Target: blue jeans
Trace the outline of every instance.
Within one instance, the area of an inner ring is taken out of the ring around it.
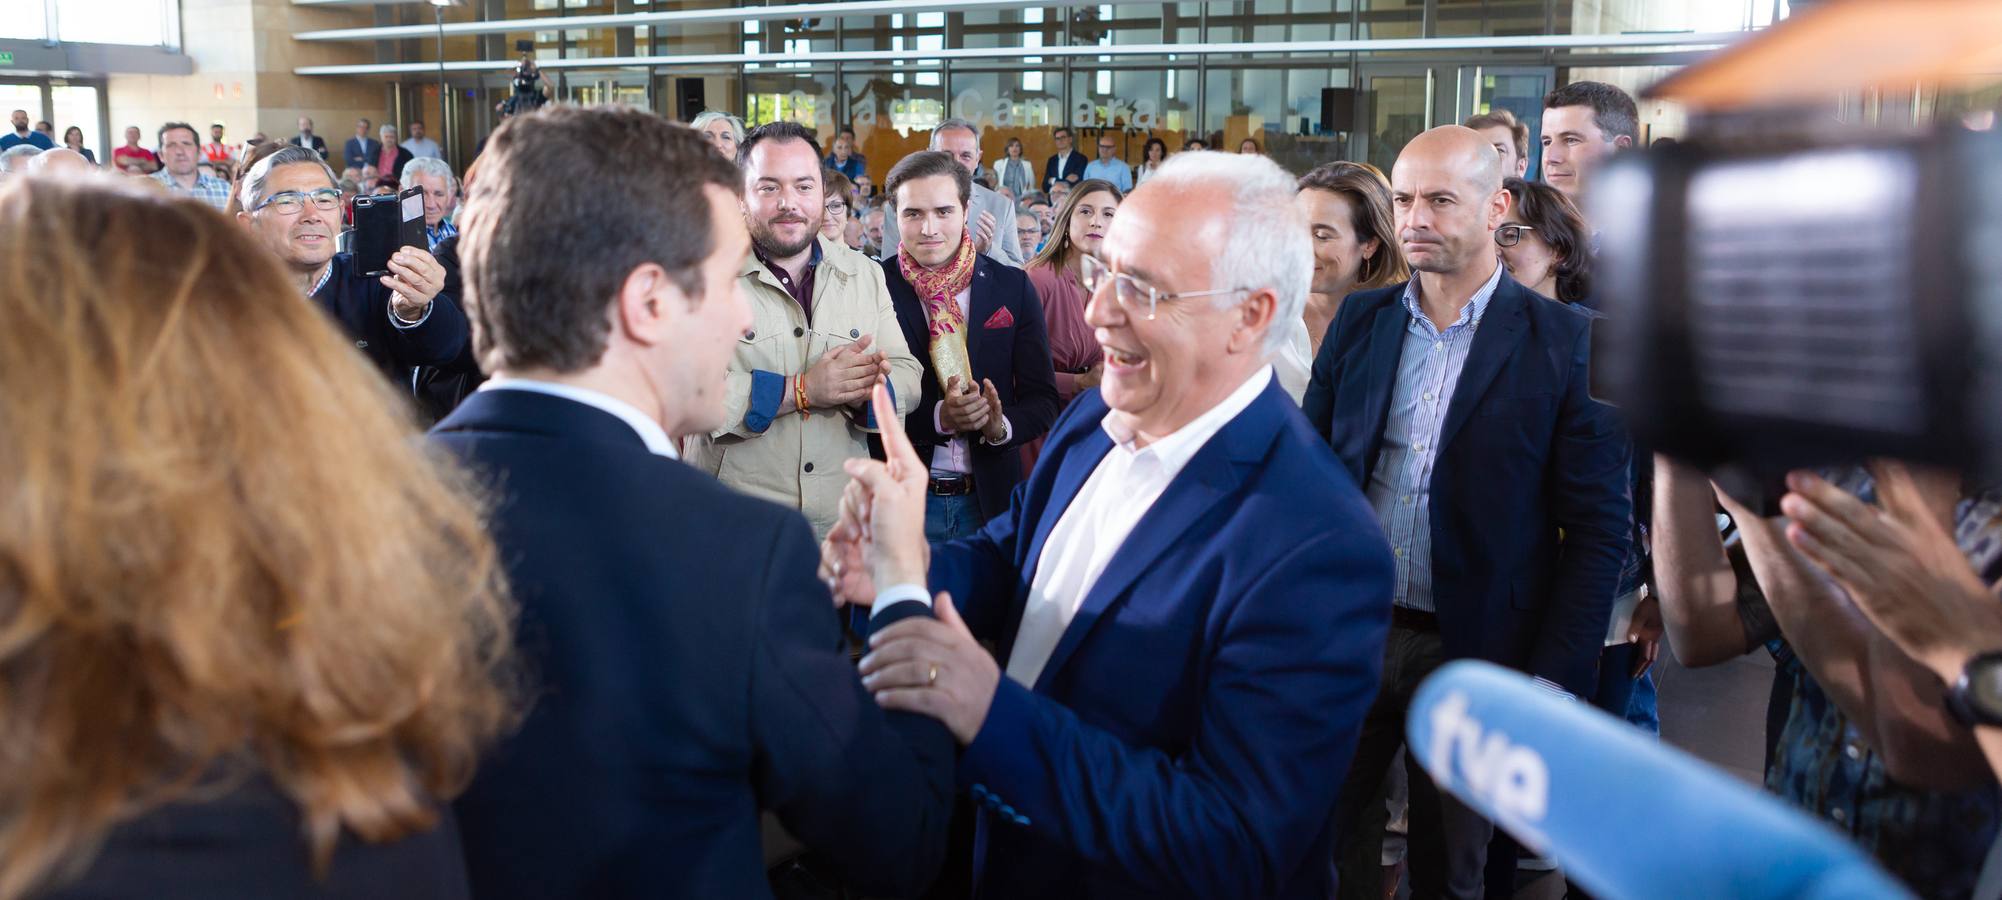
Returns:
[[[1652,734],[1659,735],[1660,727],[1657,709],[1657,698],[1651,668],[1636,679],[1628,676],[1639,645],[1630,643],[1606,647],[1602,652],[1598,685],[1594,697],[1588,698],[1595,706]]]
[[[933,494],[927,497],[925,520],[925,535],[928,542],[936,544],[972,535],[980,528],[981,524],[977,501],[974,495],[941,496]]]

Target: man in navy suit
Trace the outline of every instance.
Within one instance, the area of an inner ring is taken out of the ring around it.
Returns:
[[[371,121],[365,118],[357,120],[355,136],[347,140],[344,146],[344,159],[348,167],[358,169],[377,164],[383,145],[375,138],[370,136]],[[394,177],[395,172],[383,172],[384,177]]]
[[[1041,302],[1023,271],[997,263],[975,250],[966,226],[972,176],[948,154],[928,151],[909,155],[889,172],[885,186],[898,213],[901,251],[882,263],[888,289],[907,343],[923,364],[922,392],[916,409],[905,419],[905,430],[930,471],[925,533],[932,542],[964,537],[1006,510],[1011,490],[1022,480],[1020,446],[1047,433],[1059,407]],[[962,334],[971,374],[941,377],[931,345],[934,330]]]
[[[1046,192],[1056,183],[1061,182],[1074,186],[1081,181],[1088,162],[1085,156],[1074,149],[1074,134],[1070,128],[1061,126],[1053,129],[1052,136],[1057,152],[1046,160],[1043,176],[1043,188]]]
[[[1270,361],[1284,335],[1274,325],[1300,315],[1313,267],[1305,224],[1292,206],[1293,178],[1265,158],[1192,153],[1174,158],[1124,203],[1084,284],[1094,292],[1087,314],[1107,354],[1102,390],[1078,396],[1059,421],[1009,510],[972,537],[929,549],[938,618],[876,628],[861,668],[882,705],[939,717],[962,745],[958,781],[979,805],[972,874],[980,898],[1325,898],[1331,889],[1336,799],[1366,710],[1375,694],[1389,614],[1391,557],[1367,504],[1275,381]],[[927,551],[900,516],[926,490],[924,464],[894,447],[888,463],[854,459],[843,519],[823,546],[823,572],[849,600],[872,594],[871,558],[922,559]]]
[[[768,898],[759,815],[766,809],[856,888],[875,894],[912,895],[932,880],[942,855],[951,799],[950,735],[928,718],[882,711],[862,687],[845,652],[828,588],[815,579],[812,532],[799,512],[745,496],[678,460],[677,441],[723,422],[727,365],[752,315],[735,281],[751,246],[740,208],[741,173],[693,131],[641,111],[560,107],[512,119],[493,134],[465,209],[462,257],[489,382],[434,429],[433,438],[492,488],[497,543],[521,611],[520,650],[533,674],[532,706],[518,733],[497,750],[456,805],[474,894],[484,898]],[[929,615],[921,571],[879,570],[875,578],[917,601],[875,600],[875,625]],[[553,235],[590,235],[539,251]],[[588,205],[566,202],[580,188],[599,199]]]
[[[1406,710],[1418,682],[1448,659],[1475,658],[1515,667],[1578,696],[1589,696],[1629,540],[1628,443],[1611,410],[1587,396],[1588,314],[1539,297],[1507,277],[1492,239],[1509,208],[1498,154],[1478,132],[1454,124],[1425,132],[1404,148],[1392,172],[1392,196],[1399,239],[1415,280],[1346,297],[1315,362],[1303,407],[1314,428],[1331,443],[1350,479],[1363,487],[1396,557],[1396,593],[1381,695],[1372,709],[1343,799],[1345,840],[1368,840],[1356,828],[1403,740]],[[1477,897],[1492,825],[1440,791],[1410,763],[1410,868],[1414,897]],[[1344,885],[1370,881],[1359,868],[1377,861],[1344,857]]]

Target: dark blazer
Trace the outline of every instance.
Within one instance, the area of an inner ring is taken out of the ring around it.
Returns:
[[[412,375],[411,380],[421,421],[428,425],[444,418],[485,381],[486,377],[479,367],[470,338],[464,348],[452,361],[440,366],[418,366]],[[440,242],[431,252],[447,273],[441,293],[454,297],[464,296],[461,269],[457,249],[460,235],[453,235]]]
[[[1057,180],[1066,180],[1074,186],[1081,180],[1088,161],[1086,156],[1073,150],[1067,157],[1056,155],[1049,157],[1044,168],[1042,187],[1046,192]]]
[[[386,844],[368,844],[348,832],[341,834],[325,878],[316,878],[297,803],[259,774],[211,799],[165,805],[113,828],[81,876],[32,895],[39,900],[85,900],[89,898],[144,897],[154,900],[207,900],[220,897],[260,900],[351,898],[355,900],[448,900],[470,896],[455,818],[447,808],[433,829]]]
[[[1046,434],[1060,409],[1041,301],[1025,273],[980,254],[976,259],[967,319],[967,344],[974,377],[991,380],[1013,430],[1009,443],[993,447],[971,434],[970,453],[978,503],[983,521],[1006,512],[1010,492],[1023,478],[1019,447]],[[944,395],[929,354],[929,330],[923,304],[894,259],[882,262],[886,282],[905,340],[924,368],[919,405],[905,418],[905,428],[920,458],[929,462],[933,449],[948,443],[952,436],[939,433],[933,416]],[[997,319],[1005,309],[1012,322],[1002,325]]]
[[[960,758],[959,779],[980,806],[973,867],[980,898],[1324,898],[1332,895],[1337,798],[1380,676],[1393,587],[1390,551],[1370,508],[1275,381],[1199,450],[1131,532],[1079,607],[1032,690],[1003,676],[982,729]],[[1079,395],[1060,418],[1011,508],[972,537],[933,548],[931,587],[951,592],[975,635],[994,642],[1005,671],[1037,565],[1054,526],[1114,443],[1100,427],[1109,407],[1095,389]]]
[[[390,320],[391,291],[376,278],[354,272],[352,255],[344,253],[334,256],[326,285],[311,298],[339,322],[350,341],[393,381],[408,387],[412,367],[449,364],[458,358],[469,342],[469,322],[453,296],[442,291],[434,300],[431,311],[421,325],[406,329],[395,327]]]
[[[323,160],[328,157],[328,150],[324,139],[317,134],[312,137],[310,145],[303,144],[299,135],[295,135],[286,141],[293,146],[304,146],[317,151]]]
[[[1504,274],[1486,309],[1443,423],[1430,488],[1430,523],[1435,600],[1446,653],[1487,660],[1543,677],[1580,696],[1589,697],[1623,563],[1631,543],[1630,444],[1612,409],[1588,398],[1589,314],[1537,295]],[[1404,283],[1346,297],[1315,361],[1302,408],[1358,485],[1366,486],[1377,463],[1409,315],[1402,302]]]
[[[921,716],[885,713],[863,688],[847,654],[828,589],[815,577],[818,549],[800,513],[740,494],[684,463],[651,454],[627,423],[594,407],[547,395],[503,389],[475,392],[431,434],[494,489],[494,532],[521,612],[519,648],[535,674],[535,703],[519,731],[489,758],[457,805],[475,897],[484,898],[756,898],[769,896],[760,835],[760,810],[770,810],[808,847],[822,852],[857,889],[880,895],[914,895],[932,879],[942,856],[951,800],[952,740],[942,725]],[[922,603],[881,610],[876,621],[929,613]]]
[[[348,138],[344,146],[344,157],[347,165],[359,168],[377,163],[382,147],[380,141],[374,138]],[[384,173],[393,177],[395,173]]]

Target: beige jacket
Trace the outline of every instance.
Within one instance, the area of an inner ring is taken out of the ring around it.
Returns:
[[[842,466],[847,458],[869,456],[866,406],[840,410],[809,410],[807,417],[795,412],[765,421],[784,399],[784,378],[800,375],[825,353],[865,335],[874,335],[874,347],[889,355],[891,382],[900,420],[918,401],[922,368],[907,346],[879,266],[859,252],[818,237],[822,258],[814,273],[812,321],[757,258],[749,257],[739,274],[753,309],[754,324],[738,345],[727,380],[725,426],[711,434],[691,436],[683,450],[687,461],[746,493],[802,509],[818,538],[824,538],[837,519],[839,499],[849,479]]]

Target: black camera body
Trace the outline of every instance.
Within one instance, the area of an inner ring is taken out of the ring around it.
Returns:
[[[1945,128],[1908,134],[1767,133],[1693,140],[1614,159],[1593,176],[1591,220],[1601,226],[1598,274],[1604,317],[1594,331],[1593,394],[1620,407],[1639,444],[1710,470],[1732,494],[1770,509],[1780,477],[1790,469],[1854,464],[1874,457],[1892,457],[1990,476],[2002,471],[2002,215],[2002,134]]]

